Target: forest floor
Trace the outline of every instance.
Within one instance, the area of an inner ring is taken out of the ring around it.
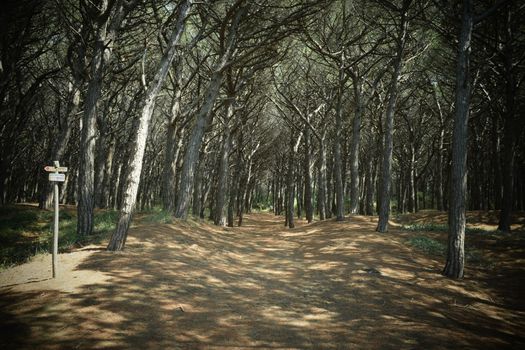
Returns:
[[[299,220],[295,229],[284,229],[282,218],[265,213],[247,215],[243,228],[220,228],[196,221],[141,225],[131,229],[126,249],[119,253],[106,252],[103,245],[91,245],[60,256],[60,269],[58,279],[50,279],[50,255],[36,257],[27,263],[0,272],[0,349],[12,349],[347,349],[351,348],[376,349],[525,348],[525,242],[523,232],[510,234],[472,232],[467,234],[467,245],[478,253],[475,263],[467,263],[465,279],[456,281],[442,277],[443,256],[430,254],[409,243],[418,237],[439,242],[446,241],[446,231],[402,228],[404,224],[441,223],[440,213],[422,212],[416,215],[399,217],[388,233],[375,233],[376,217],[352,216],[341,222],[330,220],[308,224]],[[469,220],[476,222],[476,212]]]

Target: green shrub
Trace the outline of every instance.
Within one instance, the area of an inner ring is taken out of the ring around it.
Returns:
[[[142,213],[145,214],[143,221],[149,223],[169,224],[173,223],[173,214],[164,210],[160,208],[154,208],[153,210]]]
[[[439,224],[431,223],[429,224],[424,224],[402,225],[402,229],[413,232],[448,232],[448,225],[444,224]],[[472,228],[466,227],[465,232],[467,234],[481,233],[482,234],[494,233],[495,231],[478,228]]]
[[[446,246],[440,242],[436,240],[427,237],[421,236],[412,237],[408,240],[408,244],[413,246],[417,249],[429,254],[436,255],[440,255],[444,256],[446,252]]]

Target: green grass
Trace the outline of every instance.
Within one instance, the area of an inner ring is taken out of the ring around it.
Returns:
[[[446,253],[446,246],[442,243],[436,240],[423,236],[416,236],[410,238],[407,243],[415,248],[428,254],[444,256]]]
[[[444,224],[439,224],[431,223],[429,224],[422,224],[402,225],[402,229],[413,232],[422,232],[420,231],[429,232],[448,232],[448,225]],[[487,230],[479,228],[471,228],[467,227],[465,230],[465,234],[472,234],[476,233],[480,234],[495,233],[496,231],[491,230]]]
[[[442,257],[446,257],[447,249],[446,245],[434,239],[428,237],[422,236],[415,236],[407,239],[407,244],[412,246],[416,249],[421,251],[429,255],[437,256]],[[494,265],[494,263],[483,256],[482,252],[466,244],[465,251],[465,259],[468,264],[484,267],[492,268]]]
[[[160,207],[156,207],[152,209],[144,212],[141,214],[145,214],[144,218],[142,220],[143,222],[150,223],[169,224],[173,223],[173,214],[164,210]]]
[[[33,255],[51,252],[52,246],[54,212],[14,206],[0,207],[0,269],[28,261]],[[68,211],[61,210],[59,216],[59,252],[68,251],[76,246],[100,242],[108,237],[115,226],[119,213],[115,211],[103,211],[95,213],[93,234],[85,238],[79,238],[76,233],[77,220],[75,215]]]

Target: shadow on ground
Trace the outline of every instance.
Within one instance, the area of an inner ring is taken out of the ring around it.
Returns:
[[[400,231],[384,234],[374,233],[375,221],[367,217],[352,217],[343,222],[326,221],[307,225],[300,222],[297,229],[286,230],[279,219],[266,213],[247,216],[245,227],[228,230],[197,223],[177,222],[171,225],[143,226],[132,230],[126,250],[120,253],[95,252],[80,261],[76,269],[101,272],[110,278],[104,281],[81,286],[71,293],[38,290],[21,292],[12,287],[0,289],[0,316],[2,320],[0,348],[27,349],[140,349],[340,349],[357,348],[376,349],[523,348],[525,341],[523,246],[516,251],[519,256],[506,256],[512,263],[491,269],[471,269],[464,281],[452,281],[439,276],[442,261],[434,260],[413,250],[403,243],[408,233]],[[495,245],[494,250],[506,248]]]

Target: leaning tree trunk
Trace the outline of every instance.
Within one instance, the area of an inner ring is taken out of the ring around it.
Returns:
[[[123,249],[126,241],[127,235],[133,212],[135,208],[137,194],[140,182],[143,160],[151,117],[153,113],[156,98],[161,88],[168,73],[169,68],[177,52],[176,47],[184,30],[184,24],[193,0],[186,0],[180,9],[175,27],[172,33],[168,47],[162,57],[157,71],[150,85],[145,93],[142,110],[136,134],[135,135],[134,151],[131,158],[130,167],[126,181],[123,201],[116,229],[112,236],[108,245],[108,250],[115,251]]]
[[[465,199],[467,187],[467,142],[470,94],[470,81],[469,60],[473,22],[471,7],[471,0],[463,0],[463,7],[462,26],[459,41],[456,89],[456,109],[454,121],[450,196],[449,211],[449,228],[447,257],[443,275],[453,278],[462,278],[464,274],[464,244],[466,219],[465,214]]]
[[[234,50],[237,38],[237,30],[242,17],[244,16],[246,8],[240,8],[235,15],[229,28],[227,37],[220,57],[214,67],[210,82],[205,93],[204,101],[197,113],[196,122],[194,126],[187,145],[181,174],[179,191],[176,204],[175,213],[175,217],[184,219],[187,218],[193,185],[193,181],[196,165],[199,160],[199,151],[202,143],[205,130],[210,121],[211,112],[223,81],[224,69],[230,60]]]
[[[391,175],[393,144],[393,121],[395,109],[395,105],[398,91],[398,82],[402,66],[403,54],[406,39],[408,23],[406,10],[402,14],[396,55],[394,63],[394,69],[391,84],[389,90],[389,98],[386,112],[385,121],[383,156],[381,172],[381,184],[379,210],[379,222],[376,231],[385,233],[388,229],[388,223],[390,211],[390,197]]]
[[[205,130],[210,121],[211,109],[212,109],[222,83],[223,74],[222,71],[215,71],[213,74],[205,95],[205,100],[198,112],[196,122],[193,128],[186,147],[186,151],[184,155],[183,166],[181,172],[179,191],[175,208],[175,217],[180,218],[187,218],[191,197],[195,172],[195,167],[199,160],[199,150],[202,143]]]

